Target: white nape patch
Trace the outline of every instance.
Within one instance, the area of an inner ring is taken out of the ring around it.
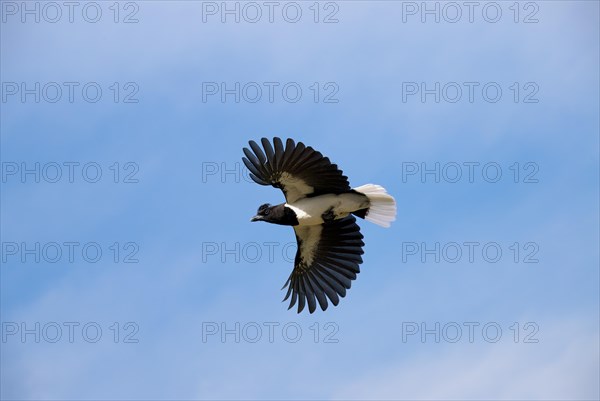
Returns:
[[[390,227],[392,221],[396,220],[396,203],[394,198],[386,192],[384,187],[374,184],[366,184],[353,189],[367,196],[370,202],[370,206],[364,220],[367,220],[383,227]]]
[[[300,238],[301,242],[299,251],[302,259],[307,266],[310,266],[313,262],[318,245],[321,238],[322,226],[320,225],[315,225],[311,226],[293,226],[297,236]]]
[[[283,172],[279,179],[280,182],[284,187],[287,193],[286,196],[286,200],[289,202],[293,202],[310,194],[314,192],[314,188],[309,185],[303,180],[292,175],[286,172]]]
[[[287,207],[293,210],[301,226],[318,225],[323,224],[322,214],[332,209],[336,219],[345,217],[352,212],[369,206],[365,197],[352,193],[347,193],[338,195],[334,194],[330,194],[300,199],[293,203],[286,204]]]

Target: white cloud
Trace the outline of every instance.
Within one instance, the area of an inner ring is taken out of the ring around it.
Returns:
[[[576,400],[599,399],[599,359],[598,332],[590,333],[589,323],[566,319],[562,321],[555,321],[554,327],[540,327],[541,337],[539,344],[503,342],[481,346],[469,344],[455,348],[450,343],[439,352],[398,361],[380,369],[348,386],[339,389],[333,398],[340,399],[422,399],[427,400],[508,399],[571,399]]]

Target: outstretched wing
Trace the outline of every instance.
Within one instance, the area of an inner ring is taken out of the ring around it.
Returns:
[[[250,149],[244,148],[243,162],[250,171],[251,178],[257,183],[263,185],[270,185],[282,189],[288,203],[293,202],[308,195],[318,195],[328,193],[342,193],[350,189],[347,177],[343,175],[341,170],[326,157],[319,152],[299,142],[296,145],[292,139],[287,139],[285,146],[280,138],[274,137],[272,146],[267,138],[262,138],[261,142],[264,150],[254,141],[249,141]]]
[[[298,301],[298,313],[302,312],[307,302],[310,313],[315,311],[317,301],[323,311],[328,308],[328,299],[336,306],[339,302],[339,297],[345,297],[347,289],[351,288],[351,283],[360,271],[359,264],[362,263],[363,246],[362,235],[354,217],[350,215],[345,218],[313,226],[294,226],[298,245],[295,261],[295,267],[283,288],[288,287],[284,301],[291,297],[289,309]]]

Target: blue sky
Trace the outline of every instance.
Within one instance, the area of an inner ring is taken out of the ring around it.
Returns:
[[[599,399],[599,95],[599,9],[596,1],[479,2],[469,22],[469,8],[457,2],[462,16],[452,24],[455,8],[429,1],[427,7],[440,7],[440,21],[422,11],[422,2],[279,2],[269,23],[267,6],[258,2],[263,18],[252,24],[253,9],[240,2],[240,23],[221,13],[222,2],[144,1],[118,4],[117,24],[113,2],[97,2],[102,15],[93,23],[95,9],[78,2],[70,23],[66,6],[54,24],[55,10],[39,2],[40,23],[21,9],[23,3],[1,1],[1,230],[1,398],[10,399]],[[339,306],[311,315],[287,311],[280,289],[292,268],[294,237],[290,228],[248,222],[260,204],[284,201],[279,191],[248,182],[241,167],[242,146],[263,136],[291,137],[323,152],[342,168],[354,187],[370,182],[382,185],[398,200],[398,219],[389,230],[360,220],[366,244],[361,273]],[[203,95],[203,86],[215,82],[230,88],[250,84],[237,103],[233,95]],[[440,83],[440,98],[406,94],[411,82],[430,90]],[[286,85],[303,90],[298,102],[287,101],[281,89]],[[409,167],[436,169],[440,175],[406,175]],[[264,94],[255,104],[247,101],[258,84]],[[40,182],[32,174],[21,176],[23,167],[34,170],[39,162]],[[447,177],[459,165],[462,177],[455,184]],[[103,91],[96,103],[88,102],[96,87]],[[68,259],[69,242],[76,242],[72,263]],[[426,252],[438,245],[440,262]],[[288,22],[298,7],[302,13],[297,23]],[[273,102],[268,101],[267,85],[275,85]],[[495,103],[490,100],[496,87],[503,92]],[[35,92],[21,98],[21,84]],[[497,167],[503,172],[497,182],[490,182]],[[475,243],[472,262],[465,243]],[[52,183],[57,164],[63,176]],[[472,103],[467,96],[469,84],[474,88]],[[468,182],[469,165],[473,165],[473,182]],[[453,343],[456,326],[463,334]],[[91,342],[98,326],[103,334]],[[54,342],[57,325],[63,335]],[[257,326],[263,335],[253,342]],[[323,23],[328,14],[338,22]],[[103,254],[92,264],[98,247]],[[491,263],[497,248],[503,254]],[[35,82],[41,83],[36,103]]]

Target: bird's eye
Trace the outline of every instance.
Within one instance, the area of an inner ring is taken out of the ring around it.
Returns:
[[[267,210],[270,206],[270,204],[265,204],[261,205],[258,209],[258,212],[259,214],[263,212],[265,211],[263,210]]]
[[[270,209],[265,209],[263,212],[264,215],[268,215],[270,213]]]

